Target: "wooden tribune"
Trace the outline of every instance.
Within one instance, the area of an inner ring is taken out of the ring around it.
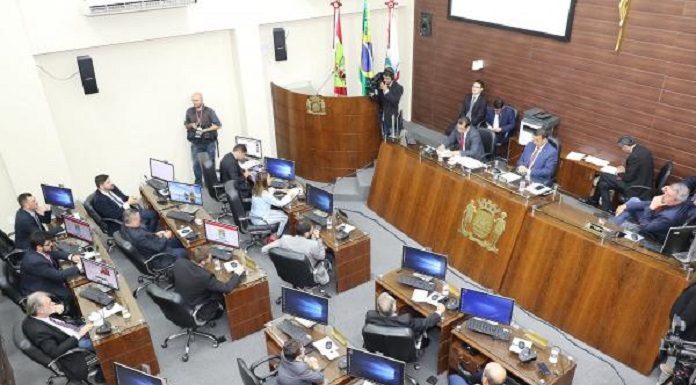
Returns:
[[[271,83],[278,157],[296,161],[296,174],[310,180],[328,182],[338,177],[349,175],[372,161],[376,158],[381,136],[377,120],[377,104],[366,97],[321,97],[325,103],[326,115],[314,115],[307,112],[307,99],[310,95],[298,93]]]

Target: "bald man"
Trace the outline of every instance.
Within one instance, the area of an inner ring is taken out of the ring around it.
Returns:
[[[489,362],[484,368],[482,372],[480,371],[470,378],[470,383],[460,376],[455,374],[448,376],[448,385],[502,385],[505,383],[507,376],[506,370],[499,364],[495,362]]]
[[[221,127],[221,123],[213,109],[203,104],[203,96],[199,91],[190,96],[193,106],[186,111],[184,126],[187,131],[187,139],[191,144],[191,152],[195,182],[197,184],[202,184],[202,171],[198,162],[198,154],[206,152],[215,166],[215,159],[217,143],[217,132]]]
[[[410,313],[398,314],[396,301],[388,292],[384,292],[377,297],[377,310],[371,310],[367,312],[365,323],[383,326],[394,327],[408,327],[412,329],[417,336],[424,334],[429,329],[437,325],[440,321],[445,310],[444,304],[438,303],[435,311],[425,318],[414,318]]]

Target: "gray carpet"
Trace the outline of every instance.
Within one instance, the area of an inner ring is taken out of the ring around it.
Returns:
[[[183,364],[179,358],[183,352],[184,340],[172,342],[167,349],[162,349],[159,344],[167,336],[179,330],[164,318],[155,304],[142,292],[138,300],[150,328],[162,375],[174,385],[209,384],[241,384],[237,371],[236,358],[241,357],[248,363],[267,355],[262,331],[237,341],[227,341],[214,350],[207,340],[197,340],[193,345],[189,362]],[[573,357],[578,363],[574,383],[580,385],[613,385],[622,383],[608,363],[612,363],[624,378],[626,384],[637,385],[654,384],[657,378],[656,372],[649,377],[644,376],[588,346],[539,321],[517,308],[514,314],[514,321],[522,327],[533,330],[545,336]],[[403,239],[409,245],[418,246],[415,242],[379,218],[361,202],[337,202],[336,207],[357,211],[363,214],[348,213],[351,219],[371,236],[371,265],[373,278],[399,266]],[[349,291],[333,296],[330,302],[330,322],[344,333],[353,345],[358,347],[362,345],[361,330],[365,311],[373,307],[374,282],[371,281]],[[3,298],[0,302],[0,332],[5,338],[5,345],[19,385],[42,385],[48,375],[48,371],[30,361],[12,345],[10,328],[24,317],[17,306]],[[435,335],[432,343],[422,359],[422,368],[416,372],[410,364],[408,373],[418,378],[421,384],[426,384],[424,380],[435,372],[435,350],[439,336]],[[269,259],[255,249],[249,254],[269,273],[271,298],[279,296],[281,284]],[[119,251],[115,251],[113,257],[122,274],[126,276],[130,285],[135,289],[137,272]],[[463,287],[473,287],[468,278],[450,271],[447,278],[452,284]],[[223,317],[212,332],[229,336],[227,323]],[[272,304],[274,318],[281,314],[279,306]],[[446,379],[442,376],[437,384],[446,384]]]

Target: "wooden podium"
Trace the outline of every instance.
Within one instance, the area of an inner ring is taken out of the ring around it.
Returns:
[[[271,83],[278,157],[295,161],[297,175],[313,181],[332,182],[339,177],[348,175],[363,167],[376,158],[381,140],[381,136],[377,118],[378,105],[367,97],[320,97],[325,107],[325,114],[313,114],[308,112],[307,100],[311,95],[298,93]]]

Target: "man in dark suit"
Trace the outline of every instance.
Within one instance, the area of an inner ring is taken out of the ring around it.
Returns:
[[[496,99],[494,102],[492,107],[488,107],[486,113],[486,125],[488,129],[494,131],[496,134],[496,142],[503,144],[507,142],[508,136],[514,129],[515,125],[515,113],[513,109],[505,104],[502,99]]]
[[[481,80],[476,80],[472,85],[472,92],[465,95],[460,112],[458,116],[458,119],[466,117],[474,127],[478,128],[480,124],[485,122],[487,107],[487,103],[484,92],[485,88],[485,83]],[[455,130],[456,123],[450,125],[444,134],[449,135]]]
[[[66,284],[66,280],[80,274],[82,268],[80,257],[76,255],[70,255],[58,250],[53,251],[53,242],[51,237],[48,233],[41,231],[35,231],[30,238],[31,250],[24,253],[20,267],[20,284],[22,295],[28,295],[36,291],[43,291],[55,296],[61,300],[70,314],[77,314],[76,304],[72,295]],[[64,269],[60,269],[57,260],[69,260],[77,265]]]
[[[248,179],[251,173],[240,166],[239,161],[246,161],[247,149],[245,144],[236,144],[233,148],[232,152],[226,154],[222,159],[220,163],[220,182],[224,184],[227,191],[228,181],[238,193],[241,198],[246,198],[251,197],[251,190],[252,186]]]
[[[506,384],[507,376],[507,371],[498,363],[492,361],[485,365],[484,370],[480,370],[472,375],[465,378],[457,374],[450,374],[448,377],[448,385],[473,385],[477,384],[484,385],[499,385]]]
[[[437,303],[436,310],[425,318],[414,318],[410,313],[398,314],[397,311],[396,301],[388,292],[384,292],[377,297],[377,310],[371,310],[366,313],[365,323],[383,326],[394,327],[408,327],[412,329],[417,336],[423,335],[429,329],[437,325],[440,321],[445,311],[444,304]]]
[[[137,207],[139,203],[137,198],[125,195],[111,180],[109,176],[105,174],[100,174],[95,177],[95,184],[97,189],[94,195],[94,199],[92,203],[93,207],[101,217],[122,221],[124,210],[130,208],[139,209],[142,221],[145,228],[152,232],[156,231],[158,226],[158,215],[152,210]],[[117,231],[121,227],[116,224],[111,222],[107,222],[110,233]]]
[[[30,243],[29,239],[31,234],[36,231],[46,231],[44,224],[50,223],[51,219],[51,212],[50,208],[38,204],[37,200],[29,193],[22,193],[17,198],[20,208],[16,213],[14,229],[15,229],[15,248],[26,250],[30,248]],[[49,231],[53,236],[63,230],[59,226]]]
[[[651,152],[645,147],[637,143],[633,137],[629,136],[621,136],[617,142],[623,151],[629,154],[626,160],[625,165],[617,167],[617,175],[606,173],[601,173],[598,180],[593,196],[583,200],[585,203],[596,206],[600,204],[603,211],[612,211],[613,207],[610,192],[614,191],[629,198],[633,197],[637,197],[643,200],[647,200],[651,198],[653,179],[653,158]],[[635,186],[646,186],[651,188],[631,188]]]
[[[27,315],[22,324],[23,333],[31,343],[51,358],[54,359],[74,348],[81,348],[94,351],[88,332],[94,327],[91,323],[84,324],[70,319],[60,319],[51,316],[62,313],[61,306],[54,303],[46,292],[33,292],[27,299],[26,308]],[[67,375],[70,380],[86,380],[88,375],[88,367],[85,359],[88,352],[79,352],[65,357],[58,362],[59,367]]]
[[[445,143],[440,145],[437,152],[444,157],[461,156],[469,157],[480,160],[484,157],[485,153],[480,135],[478,129],[472,126],[467,118],[460,118],[457,123],[457,129],[449,135]]]
[[[555,172],[558,165],[558,151],[555,146],[548,142],[549,131],[543,128],[537,130],[533,136],[533,140],[526,145],[520,158],[517,163],[517,171],[526,177],[528,176],[531,181],[543,184],[548,186],[552,185]]]
[[[231,291],[240,283],[245,274],[243,265],[232,273],[230,279],[224,283],[219,280],[206,268],[212,265],[212,256],[208,246],[200,246],[194,252],[191,259],[179,259],[173,264],[174,290],[180,294],[185,304],[193,311],[197,311],[196,315],[199,320],[212,320],[222,315],[221,309],[224,303],[222,295]]]
[[[399,107],[400,99],[403,93],[403,87],[396,81],[394,71],[391,67],[386,67],[383,72],[383,77],[376,94],[372,97],[379,103],[379,108],[380,126],[382,130],[382,137],[385,138],[393,134],[397,138],[401,128],[400,114]]]
[[[123,219],[124,223],[121,232],[127,240],[131,242],[136,249],[146,258],[148,258],[155,254],[162,253],[166,253],[178,258],[188,258],[188,252],[170,230],[155,232],[157,233],[150,232],[141,227],[141,221],[140,214],[137,210],[131,209],[124,210]],[[157,269],[165,268],[169,265],[168,261],[162,261],[166,265],[152,266]]]

